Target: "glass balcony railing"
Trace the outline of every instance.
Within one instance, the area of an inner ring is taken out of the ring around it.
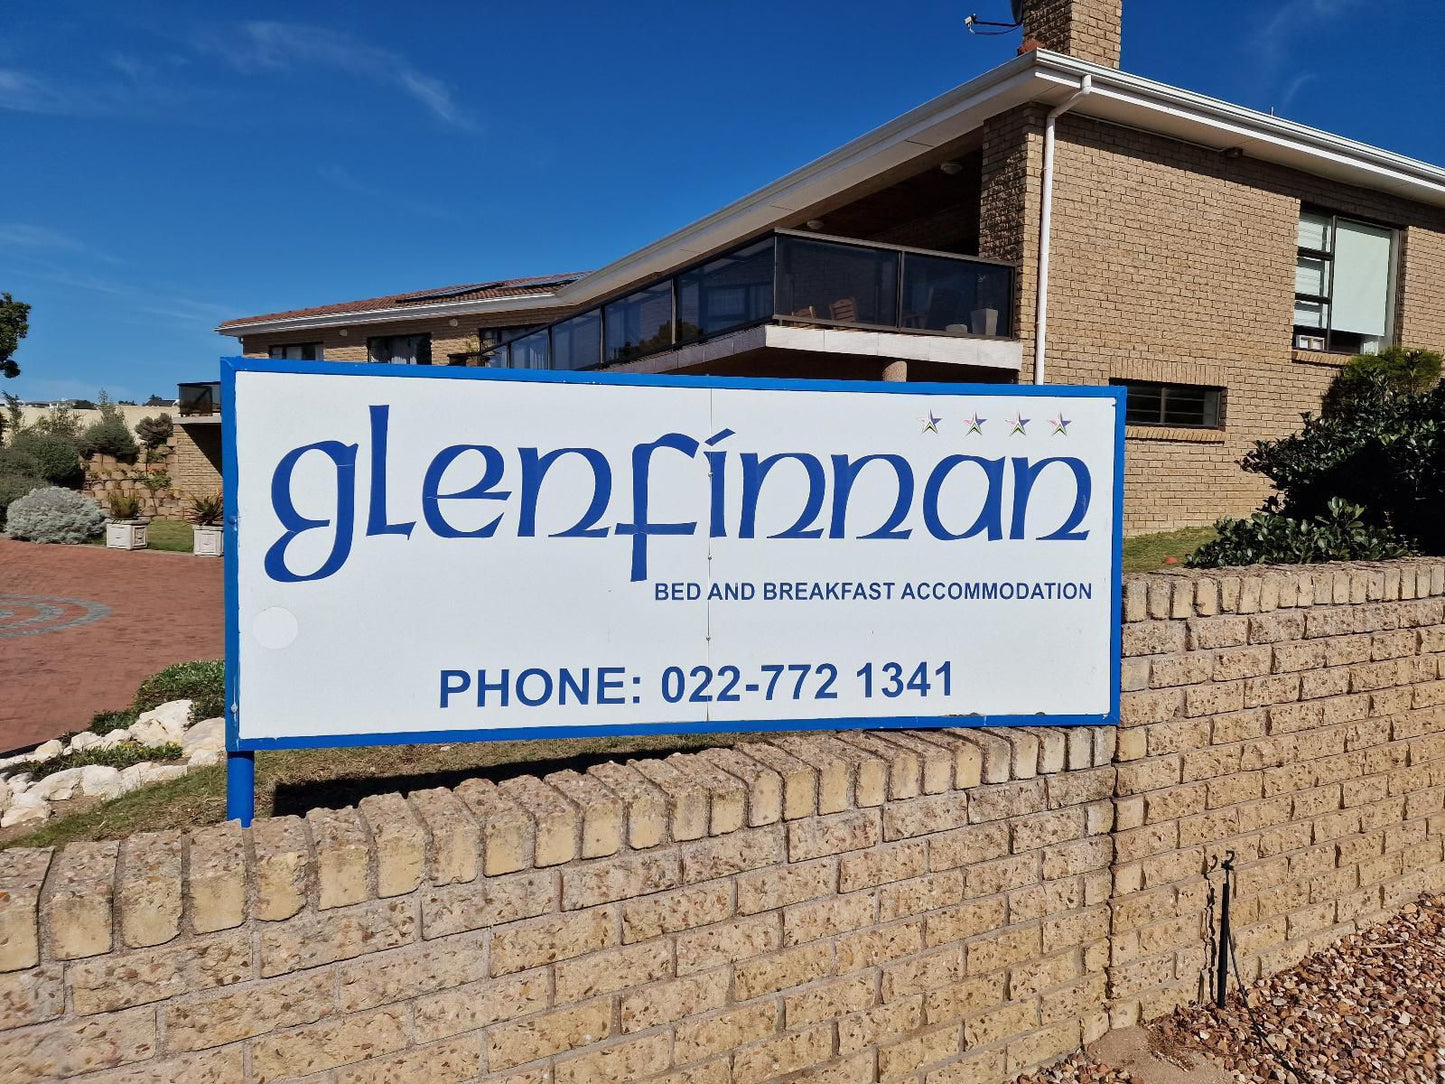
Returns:
[[[625,362],[764,323],[968,336],[1012,337],[1014,265],[966,256],[779,230],[566,319],[497,345],[486,352],[489,365],[505,368],[579,370]]]
[[[221,386],[219,381],[203,382],[182,383],[178,385],[178,408],[181,417],[209,416],[219,415],[221,411]]]

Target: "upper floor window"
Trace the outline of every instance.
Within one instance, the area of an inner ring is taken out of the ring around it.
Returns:
[[[477,331],[481,358],[485,365],[502,368],[513,367],[508,359],[509,351],[505,348],[498,350],[499,344],[507,343],[526,335],[540,325],[511,325],[481,328]]]
[[[1224,389],[1217,387],[1173,384],[1128,380],[1113,380],[1110,384],[1126,388],[1126,424],[1131,425],[1223,429],[1224,407]]]
[[[1295,289],[1294,332],[1296,348],[1352,354],[1377,351],[1390,344],[1392,333],[1396,230],[1305,207],[1300,214]]]
[[[377,363],[431,365],[431,336],[427,334],[408,335],[371,337],[367,339],[368,360]]]
[[[321,343],[317,342],[306,343],[284,344],[270,346],[268,350],[268,358],[275,359],[314,361],[323,360],[323,348]]]

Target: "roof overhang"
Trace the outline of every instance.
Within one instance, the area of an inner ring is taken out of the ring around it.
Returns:
[[[218,331],[235,335],[448,316],[523,313],[542,308],[578,308],[795,219],[802,211],[834,199],[884,173],[925,157],[976,130],[989,118],[1026,103],[1058,104],[1080,87],[1084,75],[1092,76],[1092,91],[1075,105],[1072,112],[1220,150],[1239,148],[1245,155],[1345,183],[1445,208],[1445,169],[1253,110],[1050,51],[1036,50],[1020,55],[703,218],[553,292],[509,298],[440,303],[320,316],[230,324]]]

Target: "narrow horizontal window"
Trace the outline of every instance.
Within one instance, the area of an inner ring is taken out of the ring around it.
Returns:
[[[321,343],[317,342],[305,343],[281,344],[269,347],[268,354],[271,359],[314,361],[323,359],[323,348]]]
[[[1218,387],[1125,380],[1112,380],[1111,385],[1126,388],[1126,425],[1161,426],[1183,428],[1222,429],[1224,425],[1224,389]]]

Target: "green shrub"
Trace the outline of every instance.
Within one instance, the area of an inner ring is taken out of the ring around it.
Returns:
[[[77,752],[67,753],[31,767],[33,782],[65,769],[98,765],[107,765],[121,769],[143,762],[172,761],[181,758],[182,748],[177,742],[153,746],[146,746],[124,742],[104,748],[94,746]]]
[[[1350,560],[1381,560],[1408,555],[1411,551],[1406,541],[1387,528],[1368,524],[1362,518],[1364,510],[1335,497],[1328,502],[1325,514],[1305,520],[1270,511],[1257,512],[1247,519],[1224,518],[1214,524],[1219,537],[1200,546],[1185,561],[1190,567],[1207,568],[1259,564],[1287,564]]]
[[[1302,432],[1274,441],[1261,441],[1243,458],[1244,469],[1268,477],[1279,494],[1261,509],[1306,521],[1327,515],[1329,503],[1336,498],[1361,508],[1362,523],[1400,535],[1424,553],[1445,553],[1445,437],[1445,386],[1437,385],[1427,392],[1401,393],[1382,372],[1366,372],[1352,379],[1348,404],[1321,418],[1305,415]]]
[[[0,447],[0,477],[15,476],[40,477],[42,468],[39,460],[32,454],[13,442],[9,446]]]
[[[145,712],[167,702],[184,699],[192,700],[191,718],[193,722],[225,715],[224,663],[216,660],[179,663],[168,667],[146,679],[137,691],[133,707],[137,713]]]
[[[222,522],[224,511],[224,504],[222,492],[218,491],[211,495],[200,495],[192,497],[188,503],[187,518],[196,525],[213,526]]]
[[[104,526],[105,516],[95,501],[74,491],[56,487],[36,489],[12,502],[7,510],[6,527],[11,536],[17,539],[46,543],[79,544],[100,534]]]
[[[167,442],[173,434],[174,424],[169,414],[162,413],[157,416],[143,418],[135,427],[135,432],[145,447],[152,450],[159,448]]]
[[[53,408],[34,422],[25,431],[50,436],[58,437],[74,444],[80,434],[81,428],[80,418],[74,409],[64,406],[58,406]]]
[[[117,729],[127,729],[138,719],[138,713],[131,709],[99,712],[93,716],[88,729],[92,733],[103,735]]]
[[[139,518],[141,511],[141,499],[136,495],[113,492],[106,495],[106,503],[110,517],[113,521],[120,522],[134,521]]]
[[[30,429],[19,435],[13,443],[13,451],[27,455],[36,462],[40,474],[49,484],[75,489],[80,487],[84,480],[84,469],[73,440]]]
[[[0,472],[0,528],[4,528],[7,523],[9,507],[15,502],[37,489],[45,488],[46,483],[36,474],[29,475],[18,473],[13,474]]]
[[[1357,403],[1370,401],[1382,393],[1388,396],[1414,395],[1430,390],[1441,378],[1442,357],[1438,352],[1422,349],[1407,350],[1396,345],[1374,354],[1356,355],[1348,360],[1332,382],[1324,398],[1322,414],[1332,416],[1349,412]]]
[[[104,419],[89,426],[80,436],[77,443],[79,454],[88,458],[97,454],[109,455],[118,459],[132,460],[138,455],[139,449],[136,441],[124,423]]]

